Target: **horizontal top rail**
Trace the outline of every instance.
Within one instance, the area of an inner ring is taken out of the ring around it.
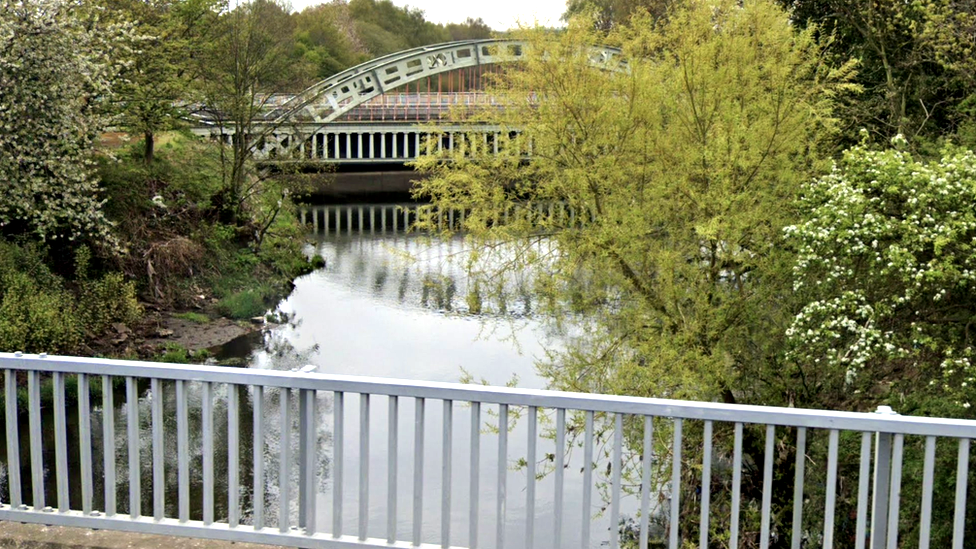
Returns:
[[[414,397],[495,404],[680,418],[685,419],[774,425],[963,438],[976,438],[976,421],[968,420],[903,416],[892,414],[849,412],[689,401],[501,387],[326,374],[202,365],[187,365],[92,358],[0,353],[0,369],[148,378],[343,392],[404,397]]]

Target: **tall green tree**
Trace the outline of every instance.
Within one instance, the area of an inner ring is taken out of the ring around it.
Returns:
[[[307,66],[285,62],[293,49],[294,21],[281,5],[271,0],[254,0],[241,4],[221,17],[208,41],[209,47],[199,61],[203,95],[216,121],[216,131],[223,138],[221,151],[223,187],[218,200],[222,220],[234,224],[246,224],[250,219],[248,209],[251,199],[261,194],[264,182],[253,169],[253,156],[264,137],[276,128],[261,124],[262,114],[267,111],[275,93],[298,89],[307,78]]]
[[[789,206],[802,183],[823,166],[818,151],[832,131],[831,100],[847,73],[829,74],[821,65],[812,32],[797,32],[781,9],[763,1],[746,3],[697,1],[657,25],[645,14],[609,37],[623,48],[623,55],[606,66],[594,66],[590,46],[606,40],[601,33],[575,20],[565,33],[530,32],[525,66],[502,74],[495,92],[511,106],[475,115],[501,127],[501,156],[471,155],[478,140],[459,149],[448,161],[434,153],[417,164],[432,177],[418,183],[418,196],[429,197],[436,207],[469,210],[464,226],[483,263],[475,267],[491,270],[490,242],[511,242],[524,251],[502,265],[514,273],[540,262],[548,272],[543,290],[557,316],[582,311],[591,328],[543,370],[555,387],[574,390],[751,402],[774,399],[762,386],[772,380],[780,350],[779,336],[789,316],[782,303],[789,290],[789,257],[778,244],[781,230],[793,217]],[[575,219],[531,216],[504,219],[506,210],[528,201],[564,204],[577,213]],[[531,251],[540,231],[559,251],[546,256]],[[522,162],[531,146],[531,163]]]
[[[857,79],[866,91],[862,97],[846,106],[843,115],[853,145],[858,129],[866,127],[879,142],[886,142],[896,135],[904,135],[913,143],[915,136],[932,139],[950,134],[965,120],[956,107],[971,91],[972,84],[959,79],[961,69],[972,64],[972,2],[950,0],[925,0],[910,2],[886,0],[779,0],[792,11],[793,19],[802,25],[815,24],[820,27],[822,41],[831,43],[828,53],[840,59],[857,58],[860,62]]]
[[[194,85],[198,74],[194,60],[200,56],[204,41],[217,19],[223,0],[105,0],[103,4],[114,18],[131,24],[139,38],[136,47],[122,72],[118,94],[122,124],[143,137],[145,163],[152,164],[157,133],[178,127],[187,115],[187,106],[200,98]]]
[[[454,154],[432,152],[417,163],[430,176],[417,184],[417,195],[433,202],[427,225],[436,226],[439,209],[466,210],[464,225],[474,258],[470,267],[494,301],[535,272],[533,307],[564,337],[539,368],[551,387],[562,390],[738,403],[791,404],[791,388],[781,375],[785,330],[793,316],[790,273],[792,254],[782,244],[783,228],[798,216],[792,206],[803,183],[827,168],[820,152],[833,146],[833,98],[849,89],[850,65],[835,71],[823,67],[813,31],[798,30],[772,1],[690,0],[661,20],[644,13],[606,34],[589,20],[573,20],[565,32],[528,32],[525,63],[498,76],[493,93],[504,100],[507,108],[476,113],[477,117],[501,128],[491,144],[475,134],[456,142]],[[759,462],[763,446],[761,433],[746,432],[743,452]],[[731,452],[730,432],[716,432],[716,452]],[[608,42],[621,46],[622,55],[607,58],[598,45]],[[728,533],[726,518],[716,518],[714,531]],[[757,493],[747,493],[745,508],[756,509]],[[681,536],[696,538],[695,526],[688,521]],[[695,513],[695,501],[684,501],[681,513]],[[498,144],[500,155],[478,153]],[[745,479],[744,485],[761,486],[759,478]],[[728,485],[715,481],[713,495]],[[789,464],[792,458],[784,454],[776,463]],[[640,453],[640,440],[631,440],[633,450]]]
[[[123,28],[99,24],[99,10],[82,10],[76,3],[65,0],[1,0],[0,5],[0,180],[3,186],[3,198],[0,202],[0,235],[27,234],[45,241],[86,239],[101,244],[115,244],[110,225],[102,213],[98,183],[93,174],[92,154],[95,142],[110,119],[110,105],[114,96],[113,83],[120,67],[115,61],[127,55]]]

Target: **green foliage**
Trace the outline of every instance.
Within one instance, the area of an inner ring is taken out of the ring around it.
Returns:
[[[136,300],[134,283],[125,281],[121,273],[108,273],[96,279],[88,280],[85,247],[79,248],[77,271],[82,274],[75,285],[68,285],[45,265],[45,251],[32,243],[22,246],[0,240],[0,347],[5,351],[71,353],[79,350],[86,336],[98,337],[115,323],[132,323],[141,315],[141,308]]]
[[[102,212],[97,182],[92,175],[90,156],[94,141],[109,120],[104,110],[114,97],[112,81],[119,69],[113,59],[125,53],[126,43],[119,27],[97,25],[95,15],[89,21],[79,4],[64,0],[38,0],[26,2],[2,0],[0,4],[0,116],[0,178],[4,186],[4,196],[0,203],[0,235],[29,234],[42,241],[87,239],[110,250],[117,243]]]
[[[220,300],[217,306],[218,311],[223,315],[233,319],[247,319],[262,316],[269,308],[265,300],[265,293],[259,290],[247,289],[230,295]]]
[[[190,360],[190,356],[188,350],[180,344],[174,343],[167,343],[162,354],[158,358],[159,362],[174,363],[188,363]]]
[[[198,324],[206,324],[210,322],[210,317],[204,314],[190,311],[189,312],[177,313],[173,315],[175,318],[179,318],[191,322]]]
[[[429,228],[435,228],[437,208],[469,211],[463,226],[474,249],[472,271],[487,278],[484,288],[518,287],[497,282],[523,272],[542,271],[535,284],[545,313],[584,324],[568,350],[542,369],[555,387],[568,390],[692,398],[755,401],[779,400],[755,384],[777,362],[783,328],[788,320],[789,256],[779,244],[782,228],[793,219],[789,205],[803,182],[823,165],[817,151],[832,132],[831,98],[845,89],[846,68],[832,73],[819,65],[819,51],[810,32],[798,32],[772,3],[693,2],[656,25],[645,15],[606,37],[587,20],[572,22],[566,33],[529,32],[524,68],[501,75],[493,92],[511,107],[474,114],[502,128],[499,156],[479,156],[473,136],[452,155],[431,153],[417,164],[432,176],[418,184],[418,195],[433,200]],[[608,42],[623,45],[623,57],[595,67],[586,45]],[[567,208],[575,215],[548,215],[547,203]],[[533,161],[526,166],[522,159],[531,141]]]
[[[976,22],[972,2],[948,0],[922,0],[909,2],[844,0],[778,0],[792,11],[793,18],[801,25],[814,24],[821,28],[820,35],[829,55],[838,63],[853,57],[860,61],[856,81],[862,85],[866,93],[856,101],[844,104],[841,112],[846,130],[846,143],[857,143],[856,131],[864,127],[881,143],[901,133],[920,145],[953,134],[968,118],[956,109],[958,104],[970,94],[976,75],[976,63],[973,50]]]
[[[940,161],[921,161],[900,150],[874,151],[862,146],[848,150],[832,172],[806,187],[802,205],[807,214],[802,223],[787,230],[798,251],[794,288],[809,299],[790,327],[791,357],[805,380],[802,389],[833,402],[856,398],[889,403],[903,411],[906,395],[912,394],[917,406],[920,394],[949,398],[957,405],[952,415],[972,417],[971,404],[976,403],[973,337],[970,327],[976,315],[976,153],[949,148]]]
[[[138,302],[134,281],[126,281],[122,273],[112,272],[104,275],[97,280],[86,281],[81,284],[78,306],[79,315],[87,331],[94,334],[100,334],[106,331],[115,323],[129,324],[137,320],[142,314],[142,308]]]

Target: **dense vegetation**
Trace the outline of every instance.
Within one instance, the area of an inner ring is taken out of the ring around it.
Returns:
[[[291,14],[275,1],[259,0],[231,7],[219,0],[103,0],[81,3],[59,0],[1,0],[0,9],[0,215],[0,349],[34,352],[131,354],[142,350],[104,345],[140,325],[143,309],[197,309],[241,319],[260,315],[287,291],[293,278],[311,267],[301,252],[304,230],[298,226],[291,201],[303,192],[301,178],[271,178],[255,169],[252,160],[254,143],[238,138],[229,143],[203,142],[182,133],[193,110],[204,104],[220,113],[222,129],[247,134],[253,117],[271,93],[297,91],[318,79],[378,55],[420,45],[466,37],[487,37],[491,31],[480,20],[445,26],[428,23],[421,12],[374,0],[338,1]],[[122,148],[100,148],[100,137],[113,126],[135,138]]]
[[[438,208],[469,210],[463,228],[477,251],[469,267],[484,288],[505,288],[500,281],[538,270],[536,304],[570,342],[539,367],[554,387],[566,390],[741,403],[869,411],[884,403],[905,414],[974,418],[974,323],[973,244],[976,240],[976,155],[971,151],[972,49],[976,35],[971,6],[956,2],[792,2],[786,7],[774,1],[681,0],[674,2],[570,2],[568,28],[560,34],[532,28],[521,34],[531,45],[523,68],[495,76],[492,92],[515,107],[474,114],[503,128],[500,156],[479,155],[476,136],[453,153],[432,153],[417,165],[431,176],[417,187],[417,196],[432,200],[430,227],[434,229]],[[789,521],[796,431],[777,430],[774,520]],[[686,427],[686,493],[695,493],[701,425]],[[745,517],[759,514],[760,469],[750,468]],[[757,463],[763,454],[763,432],[746,428],[743,452]],[[621,57],[595,65],[589,46],[618,45]],[[720,546],[728,542],[727,514],[713,514],[712,539]],[[840,486],[838,517],[854,510],[856,485]],[[921,440],[907,443],[906,470],[921,470]],[[731,429],[714,433],[721,461],[731,458]],[[727,471],[712,478],[712,497],[728,501]],[[824,458],[826,438],[811,441],[807,455],[814,463]],[[857,440],[843,440],[844,463],[857,463]],[[853,522],[839,524],[838,539],[853,539]],[[686,498],[681,514],[697,517],[697,501]],[[939,468],[938,485],[949,485],[953,467]],[[811,492],[810,509],[822,508],[823,493]],[[951,517],[951,504],[939,502],[939,518]],[[553,210],[522,207],[525,203],[558,205]],[[698,539],[692,519],[682,537]],[[950,534],[944,527],[933,534],[944,545]],[[746,547],[759,540],[753,531],[740,540]],[[632,444],[639,453],[642,441],[635,425]],[[596,430],[599,437],[612,433],[608,422]],[[788,546],[788,535],[773,543]]]

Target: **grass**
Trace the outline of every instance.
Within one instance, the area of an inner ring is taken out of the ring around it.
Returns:
[[[187,312],[172,314],[173,317],[189,321],[198,324],[208,324],[211,320],[208,316],[204,314],[190,311],[192,312]]]
[[[268,308],[265,299],[266,297],[265,292],[249,289],[242,291],[233,293],[222,299],[218,302],[217,307],[218,312],[227,317],[238,320],[251,318],[264,315]]]

